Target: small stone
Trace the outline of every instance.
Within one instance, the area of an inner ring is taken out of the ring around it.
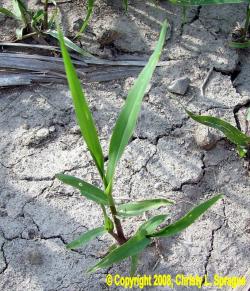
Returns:
[[[190,82],[191,82],[189,78],[187,77],[183,77],[178,79],[177,79],[170,84],[167,88],[171,93],[180,94],[178,95],[183,95],[187,92]]]
[[[40,139],[45,139],[49,134],[49,129],[45,128],[43,128],[39,129],[36,133],[36,137]]]
[[[50,126],[49,128],[49,132],[52,133],[56,131],[56,130],[55,126]]]
[[[77,19],[75,22],[74,20],[73,27],[74,32],[75,31],[79,31],[81,28],[83,24],[83,20],[84,19],[81,18]]]
[[[80,127],[77,125],[73,126],[70,130],[70,133],[75,134],[80,134],[81,132]]]
[[[22,125],[22,129],[27,130],[31,129],[30,128],[29,124],[25,123]]]
[[[217,141],[215,136],[210,132],[209,128],[199,124],[195,132],[195,140],[197,145],[201,148],[205,150],[209,150],[213,148],[215,146],[216,142]]]
[[[41,253],[37,251],[30,251],[27,256],[28,260],[29,261],[31,265],[42,265],[43,261],[43,257]]]
[[[113,44],[115,40],[116,40],[120,37],[120,33],[118,31],[112,30],[108,30],[104,32],[101,37],[100,36],[97,40],[100,44],[102,46],[107,46]]]

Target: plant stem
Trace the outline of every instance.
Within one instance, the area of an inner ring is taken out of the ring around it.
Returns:
[[[245,23],[244,29],[245,27],[245,39],[246,39],[249,27],[250,21],[250,4],[248,4]]]
[[[43,27],[46,31],[48,28],[48,0],[45,0],[44,5],[44,18]]]
[[[117,232],[117,236],[116,239],[119,244],[122,244],[126,242],[127,240],[124,234],[122,226],[119,218],[117,218],[117,212],[112,194],[112,185],[108,185],[106,178],[107,177],[103,177],[103,181],[106,192],[106,193],[108,196],[109,201],[110,205],[110,209],[115,226]]]

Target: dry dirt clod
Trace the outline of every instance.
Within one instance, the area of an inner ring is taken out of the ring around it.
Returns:
[[[187,91],[191,81],[190,80],[188,77],[184,77],[177,79],[170,84],[167,88],[171,93],[179,94],[180,95],[184,95]]]
[[[201,148],[205,150],[209,150],[213,148],[215,146],[216,142],[216,138],[214,134],[212,134],[209,128],[199,124],[195,132],[195,140],[197,145]]]
[[[41,253],[37,251],[30,251],[27,256],[27,258],[30,264],[33,265],[42,265],[43,261],[43,257]]]
[[[113,44],[113,42],[119,38],[120,37],[120,33],[114,30],[108,30],[104,32],[101,37],[96,40],[100,43],[100,44],[102,47],[107,46]]]

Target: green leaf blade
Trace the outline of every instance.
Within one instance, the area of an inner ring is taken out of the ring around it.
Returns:
[[[194,6],[209,5],[232,4],[249,3],[249,0],[170,0],[171,3],[176,5],[185,6]]]
[[[75,240],[68,244],[66,246],[67,249],[75,249],[79,247],[81,247],[85,245],[90,241],[94,239],[99,236],[103,235],[103,234],[107,233],[107,230],[103,227],[99,227],[88,231],[80,236]]]
[[[138,265],[139,258],[139,254],[132,256],[131,257],[131,262],[130,273],[130,277],[133,277],[135,275]]]
[[[158,215],[151,218],[142,224],[137,231],[137,233],[141,232],[145,233],[146,232],[147,234],[151,234],[155,231],[158,226],[166,220],[167,215]]]
[[[188,213],[183,217],[176,222],[172,224],[171,224],[157,232],[150,235],[147,236],[149,237],[163,237],[172,236],[183,230],[192,224],[193,224],[196,219],[197,219],[206,211],[220,199],[222,198],[222,195],[218,195],[202,203],[194,208]]]
[[[0,7],[0,13],[5,15],[9,17],[17,19],[16,15],[9,10],[2,7]]]
[[[78,37],[84,32],[88,25],[90,19],[93,13],[94,4],[94,0],[88,0],[87,13],[87,14],[83,23],[79,31],[76,36],[76,38]]]
[[[165,42],[168,25],[167,21],[165,21],[162,26],[160,36],[156,47],[147,64],[139,75],[133,86],[130,90],[127,97],[126,101],[121,112],[120,113],[112,134],[109,150],[109,160],[107,172],[107,182],[112,183],[113,175],[114,177],[115,168],[130,139],[132,136],[138,117],[144,95],[146,91],[147,86],[151,79],[154,71],[160,58],[161,53],[163,46]]]
[[[92,55],[90,53],[85,50],[84,50],[71,41],[70,39],[64,36],[62,36],[64,43],[68,48],[86,57],[92,57]],[[43,32],[53,37],[58,40],[60,40],[59,37],[59,33],[55,30],[51,30],[51,29],[45,32]]]
[[[127,217],[131,216],[135,216],[143,214],[146,211],[152,210],[158,208],[162,206],[167,206],[165,205],[173,204],[173,202],[166,199],[149,199],[151,200],[146,200],[135,202],[131,202],[124,204],[120,205],[117,207],[118,215],[121,216]]]
[[[243,42],[239,42],[233,41],[229,42],[229,46],[232,48],[239,49],[245,49],[250,47],[250,40],[248,40]]]
[[[186,109],[187,114],[194,120],[200,123],[213,128],[219,130],[224,133],[224,134],[230,141],[239,146],[244,147],[248,147],[250,144],[250,137],[245,134],[229,123],[221,119],[212,116],[208,116],[196,115],[191,112],[187,110]]]
[[[119,262],[126,258],[136,255],[142,251],[150,244],[151,240],[143,235],[136,235],[128,240],[128,241],[114,250],[112,251],[98,263],[87,271],[90,272],[94,272],[100,269],[109,267],[115,263]]]
[[[73,176],[62,174],[58,174],[54,176],[64,183],[80,190],[81,191],[81,195],[86,197],[86,198],[95,202],[99,204],[105,205],[109,205],[108,198],[106,194],[100,189],[80,179]]]
[[[73,100],[76,115],[78,123],[80,127],[82,135],[95,162],[101,177],[104,177],[104,158],[102,150],[97,133],[93,118],[83,91],[75,69],[71,61],[71,59],[65,45],[64,39],[61,30],[59,30],[58,35],[59,40],[64,61],[64,64],[69,86]]]

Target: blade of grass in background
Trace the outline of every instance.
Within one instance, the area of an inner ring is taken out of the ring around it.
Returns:
[[[123,0],[123,5],[126,12],[128,11],[128,0]]]
[[[71,41],[71,40],[64,36],[62,36],[64,41],[64,43],[67,47],[76,52],[77,52],[82,55],[88,57],[92,57],[92,55],[88,52],[85,50],[84,50]],[[49,30],[45,32],[45,33],[50,35],[58,40],[59,40],[59,35],[57,31],[55,30]]]
[[[102,178],[104,178],[104,158],[102,150],[97,133],[93,118],[86,99],[76,72],[74,67],[72,63],[68,52],[65,45],[63,35],[60,29],[58,29],[58,36],[64,61],[64,64],[69,86],[72,96],[75,110],[78,123],[80,127],[82,135],[95,162],[95,163]]]
[[[148,235],[148,237],[165,237],[174,235],[179,232],[183,230],[192,224],[193,224],[196,219],[197,219],[213,205],[220,199],[224,196],[218,195],[202,203],[193,209],[182,218],[176,222],[166,227],[155,233]]]
[[[165,42],[168,25],[167,21],[164,21],[158,42],[154,52],[151,56],[147,64],[139,75],[133,86],[129,91],[126,101],[121,112],[120,113],[112,134],[109,150],[109,161],[107,171],[107,182],[112,184],[112,181],[117,163],[122,155],[122,154],[132,135],[137,121],[141,106],[144,95],[146,91],[147,86],[151,79],[154,71],[159,60],[163,46]]]
[[[238,49],[242,49],[249,48],[250,46],[250,39],[249,41],[239,42],[233,41],[229,42],[229,46],[232,48]]]
[[[187,110],[186,109],[187,114],[194,120],[200,123],[216,129],[219,130],[224,133],[227,138],[233,143],[239,146],[244,147],[248,147],[250,144],[250,137],[245,134],[229,123],[221,119],[212,116],[208,116],[196,115],[191,112]]]
[[[12,18],[19,19],[16,15],[9,10],[2,7],[0,7],[0,13]]]
[[[210,5],[227,4],[234,4],[245,3],[249,3],[249,0],[168,0],[173,4],[183,6],[195,6]]]
[[[94,5],[94,0],[88,0],[87,10],[87,14],[85,19],[79,31],[76,35],[75,38],[79,37],[85,30],[87,28],[91,15],[92,17]]]

